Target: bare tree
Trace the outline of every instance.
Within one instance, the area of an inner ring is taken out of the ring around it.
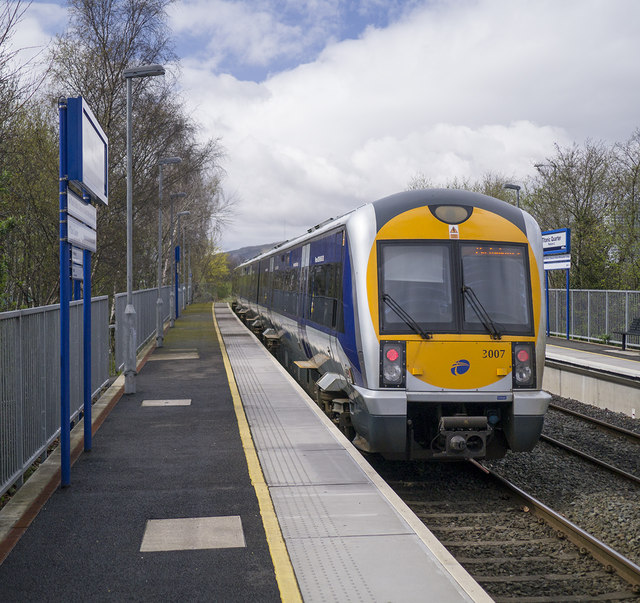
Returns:
[[[53,52],[53,74],[58,86],[57,94],[66,96],[81,95],[90,105],[109,138],[109,175],[110,199],[108,208],[100,208],[98,214],[98,250],[95,256],[95,286],[98,291],[110,292],[124,285],[126,158],[126,99],[124,70],[134,65],[156,63],[166,64],[177,61],[166,23],[166,9],[172,0],[70,0],[71,23],[67,33],[57,39]],[[199,144],[197,127],[185,113],[169,69],[165,77],[133,79],[133,105],[134,245],[134,286],[155,286],[157,255],[158,160],[167,156],[180,156],[182,163],[164,171],[164,190],[167,197],[173,192],[183,191],[189,194],[174,209],[174,215],[187,208],[191,213],[189,224],[196,239],[208,237],[220,190],[222,149],[217,139]],[[165,246],[163,257],[169,258],[170,225],[168,211],[163,218]],[[194,251],[207,249],[205,245],[193,245]]]

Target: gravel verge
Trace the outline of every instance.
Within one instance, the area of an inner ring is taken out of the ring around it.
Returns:
[[[484,463],[600,540],[640,565],[640,487],[603,469],[579,459],[568,453],[541,442],[529,453],[508,453],[504,459]],[[640,446],[625,439],[602,432],[593,426],[558,412],[550,411],[545,418],[544,434],[565,442],[634,474],[640,476]],[[621,414],[554,396],[553,402],[636,432],[640,433],[640,421]]]

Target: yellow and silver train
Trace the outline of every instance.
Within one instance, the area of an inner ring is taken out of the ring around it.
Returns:
[[[359,449],[394,459],[500,458],[508,450],[531,451],[540,436],[550,396],[541,390],[545,350],[542,243],[539,226],[529,214],[497,199],[472,192],[447,189],[402,192],[365,205],[341,217],[327,221],[239,266],[234,273],[234,308],[270,346],[278,358]]]

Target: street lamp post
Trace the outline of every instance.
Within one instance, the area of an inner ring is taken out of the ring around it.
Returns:
[[[132,118],[131,114],[132,104],[131,92],[132,84],[132,79],[162,75],[166,72],[164,66],[153,64],[124,69],[123,75],[126,80],[127,156],[126,176],[127,180],[127,303],[125,310],[125,360],[124,364],[125,386],[125,394],[132,394],[136,392],[135,376],[137,371],[136,360],[137,343],[135,326],[136,314],[133,304],[133,243],[132,186]]]
[[[162,283],[162,210],[163,188],[163,165],[176,164],[181,163],[181,158],[177,157],[168,157],[159,159],[159,192],[158,215],[158,256],[157,279],[156,325],[156,347],[163,347],[163,302],[161,293]]]
[[[173,327],[175,323],[175,319],[178,315],[178,300],[177,267],[175,255],[174,232],[173,198],[185,198],[187,193],[181,192],[170,194],[170,221],[171,239],[172,269],[172,290],[174,294],[170,296],[170,326]]]
[[[180,220],[181,216],[186,216],[190,215],[190,211],[182,211],[177,214],[177,230],[178,246],[180,239]],[[178,315],[178,311],[177,309],[178,299],[177,295],[179,290],[178,271],[176,267],[176,318]],[[184,228],[183,231],[183,244],[180,253],[182,257],[184,253]],[[183,302],[182,309],[185,310],[185,305],[184,294],[183,296]],[[184,276],[184,270],[182,270],[183,274]]]
[[[520,207],[519,200],[519,194],[521,187],[521,186],[515,184],[507,183],[505,183],[503,188],[505,189],[514,190],[516,191],[517,205],[518,209]]]

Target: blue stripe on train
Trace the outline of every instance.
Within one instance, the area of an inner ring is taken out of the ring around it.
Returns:
[[[362,372],[357,352],[355,321],[355,312],[353,296],[353,290],[352,273],[348,238],[346,238],[344,252],[343,277],[343,303],[344,333],[338,333],[338,340],[346,354],[351,364],[355,385],[363,385]]]

